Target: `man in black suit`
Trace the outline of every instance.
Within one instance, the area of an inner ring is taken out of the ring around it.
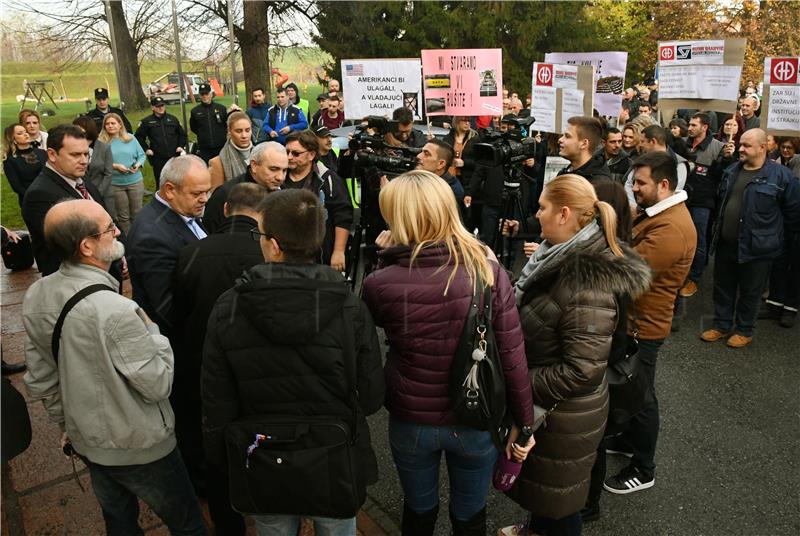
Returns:
[[[134,299],[154,322],[158,324],[162,333],[170,337],[173,329],[173,323],[171,315],[173,290],[172,279],[180,250],[189,243],[205,238],[206,234],[201,221],[211,185],[210,174],[203,160],[193,154],[172,158],[162,170],[161,186],[150,203],[142,209],[131,227],[126,246]]]
[[[171,401],[176,414],[176,430],[179,448],[191,475],[203,474],[203,464],[200,377],[204,341],[209,316],[218,297],[233,286],[236,279],[247,269],[264,261],[257,234],[253,240],[250,230],[258,226],[258,208],[271,190],[255,182],[243,182],[230,189],[224,208],[225,219],[216,231],[203,240],[190,243],[181,250],[175,272],[175,285],[173,299],[173,315],[176,325],[174,338],[181,341],[175,345],[175,374]],[[218,534],[245,536],[244,518],[231,509],[224,465],[209,465],[204,471],[209,510]],[[285,160],[285,149],[280,145]]]
[[[22,204],[22,214],[31,237],[34,254],[39,271],[45,276],[57,271],[60,265],[60,259],[47,247],[44,237],[44,221],[46,213],[55,204],[66,199],[92,199],[105,207],[101,193],[92,182],[83,180],[88,167],[89,157],[89,143],[83,130],[79,126],[65,124],[56,126],[48,132],[47,151],[48,161],[40,174],[26,191]]]

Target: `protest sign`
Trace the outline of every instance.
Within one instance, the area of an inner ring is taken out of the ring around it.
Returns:
[[[570,165],[570,161],[562,157],[556,156],[548,156],[545,162],[544,179],[543,186],[546,186],[552,179],[556,177],[561,170]]]
[[[624,52],[610,52],[572,53],[557,52],[545,54],[545,62],[573,65],[593,65],[595,69],[595,85],[594,106],[601,115],[615,117],[619,114],[624,90],[624,84],[628,53]]]
[[[770,134],[777,136],[800,136],[800,76],[797,71],[800,66],[800,57],[766,57],[764,64],[764,94],[760,126]]]
[[[677,109],[693,109],[731,113],[736,111],[737,100],[746,43],[746,39],[727,39],[708,41],[679,41],[659,42],[658,47],[659,108],[663,119],[669,120]]]
[[[450,115],[478,116],[483,115],[500,115],[502,111],[502,49],[444,49],[442,50],[421,50],[422,62],[425,109],[427,116]]]
[[[341,61],[343,78],[342,83],[345,99],[345,117],[359,119],[369,115],[390,116],[394,110],[404,106],[412,110],[415,119],[421,119],[421,111],[419,107],[419,100],[421,96],[421,63],[419,59],[347,59]]]
[[[560,133],[564,131],[567,119],[576,115],[592,116],[594,104],[594,66],[590,65],[576,66],[534,62],[532,74],[531,105],[531,114],[536,120],[531,129],[535,131]]]

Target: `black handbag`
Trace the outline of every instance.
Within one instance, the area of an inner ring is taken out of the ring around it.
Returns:
[[[3,232],[2,256],[5,267],[13,271],[22,270],[29,268],[34,264],[34,257],[29,234],[22,232],[17,233],[21,240],[15,242],[7,238],[5,229]]]
[[[505,379],[492,325],[492,288],[485,285],[478,279],[462,334],[452,363],[450,375],[449,394],[454,416],[460,424],[479,430],[489,431],[496,446],[501,450],[505,448],[505,439],[509,426],[506,414],[506,400]]]
[[[357,442],[358,410],[356,384],[354,340],[350,323],[345,320],[347,343],[343,353],[348,384],[348,405],[352,411],[351,422],[336,416],[271,415],[250,416],[230,423],[225,430],[230,498],[233,509],[243,514],[274,514],[345,518],[353,518],[366,500],[366,485],[359,476],[359,465]]]
[[[606,375],[609,388],[609,422],[615,424],[625,423],[643,408],[648,398],[650,391],[649,382],[642,369],[638,354],[638,330],[636,326],[636,319],[634,315],[634,324],[633,335],[627,337],[627,345],[624,358],[613,364],[609,364]]]

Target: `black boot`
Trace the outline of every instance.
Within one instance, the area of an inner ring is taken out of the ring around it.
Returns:
[[[401,531],[403,536],[429,536],[433,535],[436,522],[438,515],[439,507],[438,503],[433,509],[423,513],[418,513],[414,511],[404,502]]]
[[[1,364],[2,364],[2,375],[9,375],[19,373],[25,371],[26,365],[24,362],[22,363],[9,364],[3,360]]]
[[[457,520],[451,510],[449,514],[453,529],[453,536],[486,536],[486,506],[481,510],[472,516],[469,520],[465,521]]]

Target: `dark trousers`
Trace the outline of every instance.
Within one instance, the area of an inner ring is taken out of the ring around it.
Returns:
[[[800,304],[800,234],[791,234],[787,233],[784,244],[784,251],[780,257],[774,260],[769,279],[770,283],[768,303],[796,312]]]
[[[642,410],[631,419],[629,426],[622,438],[632,446],[633,454],[630,464],[651,475],[655,469],[655,464],[654,460],[659,430],[659,409],[655,386],[656,365],[659,350],[664,341],[660,340],[639,340],[638,355],[642,369],[648,379],[650,388],[650,395]]]
[[[711,209],[702,207],[689,207],[691,217],[696,229],[697,235],[697,243],[694,258],[690,270],[688,278],[692,281],[699,283],[701,279],[707,263],[707,236],[709,219],[711,214]]]
[[[219,465],[206,462],[206,481],[209,512],[215,527],[216,534],[230,536],[244,536],[246,529],[243,516],[231,508],[227,467],[223,459],[223,464]]]
[[[772,260],[759,260],[743,263],[738,262],[738,246],[721,240],[717,248],[714,269],[714,286],[713,290],[714,312],[713,327],[723,332],[728,332],[733,328],[735,332],[744,336],[752,336],[761,296],[771,269]]]
[[[545,518],[536,516],[532,516],[530,522],[529,529],[533,530],[537,535],[546,536],[580,536],[582,529],[582,520],[580,512],[558,519]]]
[[[100,465],[84,459],[90,471],[92,487],[101,507],[106,527],[106,533],[110,536],[142,536],[143,532],[138,523],[139,511],[138,498],[142,499],[161,519],[168,527],[172,535],[205,536],[207,532],[201,516],[200,509],[183,462],[176,448],[170,454],[154,462],[139,465],[117,466]]]
[[[157,156],[153,156],[149,158],[149,162],[153,168],[154,176],[156,183],[156,189],[158,189],[161,184],[160,179],[163,168],[170,159]]]

